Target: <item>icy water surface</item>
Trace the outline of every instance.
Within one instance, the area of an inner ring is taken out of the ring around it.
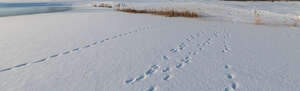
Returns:
[[[45,13],[58,12],[67,11],[72,9],[70,3],[60,3],[55,2],[51,3],[0,3],[0,17],[8,16],[25,15],[30,14]]]

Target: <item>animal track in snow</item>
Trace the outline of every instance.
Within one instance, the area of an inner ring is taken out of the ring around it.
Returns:
[[[167,81],[172,77],[169,75],[167,75],[163,77],[163,80]]]
[[[119,36],[113,36],[112,39],[115,39]]]
[[[226,87],[224,91],[234,91],[234,89],[230,87]]]
[[[139,76],[134,79],[132,78],[125,80],[125,83],[129,84],[133,84],[147,78],[147,77],[152,75],[153,74],[158,70],[159,66],[160,65],[152,65],[146,72]]]
[[[101,40],[100,43],[102,43],[106,40]]]
[[[180,61],[184,63],[190,63],[190,59],[181,59]]]
[[[146,90],[144,91],[155,91],[157,88],[158,87],[152,86]]]
[[[54,58],[58,56],[59,56],[59,54],[55,54],[55,55],[50,56],[50,58]]]
[[[73,52],[78,51],[79,51],[80,48],[76,48],[72,50]]]
[[[177,49],[171,49],[170,52],[175,53],[177,52]]]
[[[124,82],[128,84],[129,84],[133,82],[134,81],[136,80],[132,78],[129,79]]]
[[[228,73],[227,75],[227,79],[231,80],[232,82],[229,87],[227,87],[223,90],[226,91],[232,91],[236,90],[239,86],[239,83],[234,81],[232,81],[236,78],[234,74],[232,73]],[[225,65],[225,69],[227,69],[227,70],[231,68],[231,66],[227,64]]]
[[[181,68],[185,65],[182,63],[178,63],[178,65],[177,63],[175,67],[177,68]]]
[[[184,67],[187,64],[191,63],[192,57],[193,56],[197,55],[201,51],[202,51],[204,47],[210,45],[212,40],[212,38],[209,38],[206,40],[201,44],[194,44],[198,47],[195,47],[200,49],[201,50],[191,51],[188,52],[184,55],[188,55],[183,57],[182,57],[179,62],[174,65],[176,66],[169,67],[167,67],[163,68],[161,72],[163,73],[170,72],[172,68],[173,67],[176,69],[180,69]],[[190,46],[186,46],[192,43],[189,42],[185,43],[186,42],[181,42],[183,43],[179,44],[179,48],[178,48],[179,50],[190,49]],[[190,38],[187,38],[184,40],[189,41],[193,41],[193,39],[200,37],[200,36],[199,32],[197,36],[196,34],[196,38],[194,35],[190,35]],[[168,74],[167,74],[163,76],[162,75],[162,80],[166,81],[170,80],[170,78],[174,77],[172,76]],[[168,50],[172,53],[176,53],[176,52],[180,53],[180,51],[178,51],[175,49],[170,49],[172,50]],[[163,57],[165,57],[164,55]]]
[[[47,58],[45,58],[38,60],[31,63],[39,63],[47,60]]]
[[[6,69],[1,69],[0,72],[3,72],[11,70],[13,68],[4,68]]]
[[[221,51],[224,53],[226,53],[230,51],[230,50],[227,45],[224,45],[224,49]]]
[[[92,43],[92,45],[95,45],[99,42],[95,41],[97,42]]]
[[[179,45],[179,49],[182,50],[186,47],[186,44],[185,43],[182,43]]]
[[[155,69],[149,69],[144,73],[147,75],[152,75],[155,71]]]
[[[172,69],[169,67],[167,67],[163,69],[162,68],[162,72],[168,72]]]
[[[230,79],[234,79],[235,77],[235,75],[230,73],[228,75],[227,73],[227,78]]]
[[[151,75],[160,67],[157,65],[152,65],[150,69],[149,69],[144,73],[147,75]]]
[[[63,52],[63,55],[69,54],[71,52],[69,51],[65,51],[67,52]]]
[[[71,50],[60,53],[53,55],[52,55],[47,58],[45,58],[38,60],[27,63],[19,64],[11,67],[0,69],[0,72],[3,72],[11,70],[14,68],[18,68],[26,66],[33,64],[40,63],[46,61],[50,58],[55,58],[59,56],[60,56],[60,54],[64,55],[69,54],[72,52],[75,52],[81,50],[81,48],[83,49],[90,48],[90,47],[95,45],[98,44],[98,41],[93,42],[92,44],[88,44],[83,47],[79,48],[75,48]],[[124,35],[131,34],[135,33],[133,32],[138,32],[142,29],[137,29],[133,31],[129,31],[128,33],[124,33]],[[123,36],[123,34],[119,34],[117,35],[116,35],[112,37],[111,37],[112,39],[121,38],[119,37]],[[139,27],[142,28],[145,30],[146,29],[151,29],[151,27],[149,26],[145,26],[143,27]],[[105,39],[100,41],[100,43],[104,43],[105,40],[110,40],[110,38],[105,38],[107,39]],[[148,28],[145,28],[146,27]]]
[[[137,77],[135,81],[137,81],[135,82],[142,80],[143,78],[144,80],[146,76],[144,74],[140,75],[139,77]]]
[[[27,65],[29,63],[25,63],[21,64],[14,66],[14,68],[17,68],[22,67]]]
[[[230,87],[227,87],[223,90],[226,91],[235,91],[239,86],[239,84],[235,82],[233,82]]]
[[[90,46],[91,45],[87,45],[83,47],[81,48],[89,48]]]
[[[164,61],[165,60],[169,60],[169,57],[167,56],[163,56]]]
[[[236,82],[233,82],[231,85],[231,86],[233,89],[237,89],[239,86],[240,85]]]
[[[226,66],[225,64],[225,69],[230,69],[231,66],[227,64]]]
[[[228,40],[229,42],[228,38],[230,38],[230,34],[226,32],[228,31],[224,30],[223,36],[223,40],[224,48],[222,51],[223,53],[227,53],[231,51],[231,50]]]

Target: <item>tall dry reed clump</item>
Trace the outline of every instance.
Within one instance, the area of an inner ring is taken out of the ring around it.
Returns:
[[[180,11],[173,9],[158,9],[160,10],[156,9],[145,9],[139,10],[131,8],[128,8],[124,9],[115,9],[118,11],[129,13],[139,14],[138,13],[144,14],[148,14],[159,15],[169,17],[185,17],[192,18],[196,18],[200,17],[197,13],[190,11],[186,10],[182,11]]]
[[[95,4],[92,6],[97,7],[101,7],[108,8],[112,8],[112,4],[109,4],[101,3],[99,4]]]

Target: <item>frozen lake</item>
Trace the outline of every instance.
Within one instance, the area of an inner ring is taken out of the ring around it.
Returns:
[[[9,16],[24,15],[28,14],[45,13],[56,12],[67,11],[73,9],[70,6],[72,5],[68,3],[58,3],[54,2],[56,3],[0,3],[0,17],[7,16]]]

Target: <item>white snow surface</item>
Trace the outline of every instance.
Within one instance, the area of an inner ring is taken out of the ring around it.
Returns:
[[[181,2],[174,3],[170,2],[164,3],[126,3],[133,5],[136,9],[169,7],[192,10],[204,15],[198,19],[192,18],[183,18],[179,17],[173,18],[143,14],[131,14],[114,11],[113,9],[99,8],[94,8],[87,4],[74,6],[75,10],[65,12],[5,17],[0,17],[0,23],[1,27],[0,34],[0,90],[3,91],[298,91],[300,88],[300,74],[298,70],[300,67],[300,42],[300,30],[299,26],[286,26],[284,21],[293,22],[299,14],[297,2],[289,3],[284,2],[280,3],[266,3],[264,8],[259,2],[251,3],[252,2],[243,3],[210,1],[201,1],[186,3]],[[258,9],[266,13],[262,13],[271,19],[263,18],[265,25],[255,25],[252,21],[254,17],[251,12]],[[279,9],[280,7],[289,8],[285,10],[279,10],[271,8],[271,6]],[[256,5],[260,7],[249,7]]]

